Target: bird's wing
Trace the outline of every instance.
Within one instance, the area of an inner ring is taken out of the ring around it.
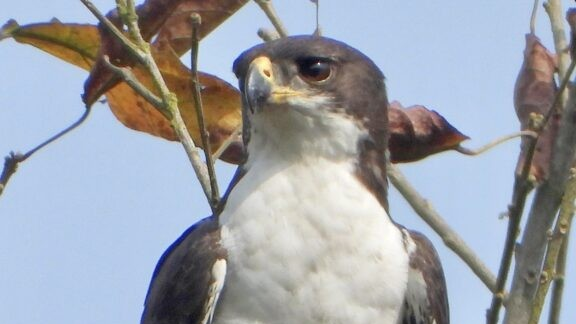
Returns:
[[[408,249],[410,253],[409,274],[402,319],[402,324],[449,324],[449,311],[446,286],[443,271],[437,253],[429,240],[424,236],[417,232],[405,230],[405,233],[410,236]]]
[[[162,256],[156,268],[149,288],[141,321],[142,324],[210,324],[219,295],[223,286],[226,272],[226,251],[220,244],[220,230],[216,217],[209,217],[197,223],[184,232],[180,238],[170,246]]]

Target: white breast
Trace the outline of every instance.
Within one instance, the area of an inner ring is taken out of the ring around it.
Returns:
[[[273,158],[256,160],[250,170],[234,189],[220,218],[222,226],[222,240],[229,253],[228,268],[225,285],[215,318],[215,324],[297,324],[340,323],[344,324],[381,323],[396,323],[402,306],[407,280],[408,258],[404,248],[401,232],[390,220],[385,211],[375,198],[354,175],[351,162],[330,162],[325,159],[309,159],[297,163],[281,162]]]

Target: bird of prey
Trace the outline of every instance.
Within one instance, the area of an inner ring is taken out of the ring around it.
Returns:
[[[192,226],[164,253],[153,275],[142,317],[142,324],[431,324],[449,324],[449,315],[444,275],[435,250],[426,238],[395,223],[388,214],[386,169],[387,129],[387,100],[383,74],[368,57],[342,42],[318,36],[293,36],[258,45],[241,54],[233,65],[243,98],[243,138],[246,156],[229,188],[217,213]]]

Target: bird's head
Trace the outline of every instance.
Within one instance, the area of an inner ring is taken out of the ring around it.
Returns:
[[[337,159],[354,157],[364,159],[369,155],[378,155],[378,163],[383,162],[387,143],[387,99],[383,75],[377,66],[366,56],[357,50],[339,41],[319,36],[292,36],[258,45],[242,53],[234,64],[234,72],[238,78],[243,98],[243,134],[249,162],[253,154],[257,154],[267,145],[286,155],[295,154],[301,156],[319,156]]]

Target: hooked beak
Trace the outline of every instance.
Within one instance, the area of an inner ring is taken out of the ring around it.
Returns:
[[[244,86],[245,92],[245,100],[249,108],[252,113],[261,111],[265,106],[274,105],[292,105],[294,100],[300,97],[305,97],[307,94],[294,90],[287,86],[282,85],[281,77],[275,74],[272,62],[266,57],[262,56],[253,60],[249,67]]]
[[[251,112],[253,113],[257,110],[260,110],[263,105],[267,102],[271,95],[274,87],[274,81],[272,71],[272,62],[266,57],[258,57],[250,64],[245,81],[245,100],[248,105]]]

